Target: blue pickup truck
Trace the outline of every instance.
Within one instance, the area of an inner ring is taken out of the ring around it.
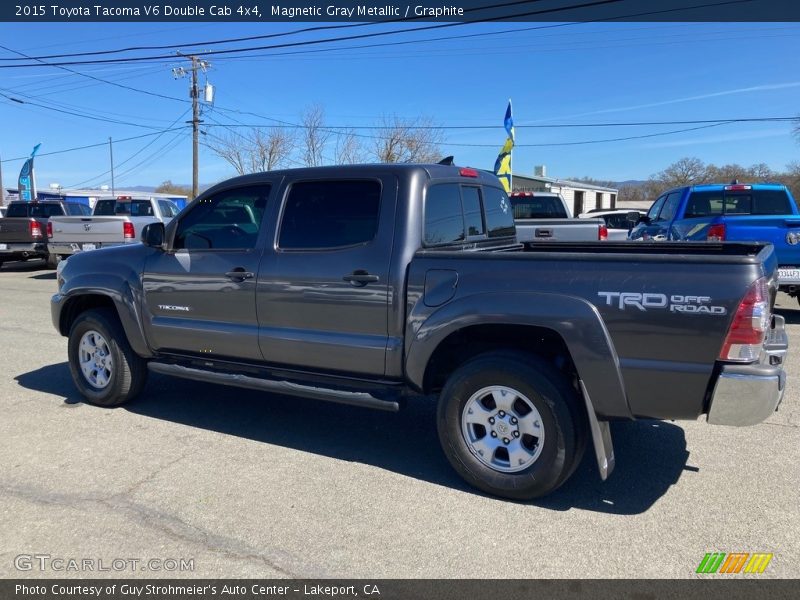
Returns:
[[[724,241],[765,241],[774,244],[779,266],[778,277],[781,290],[796,298],[800,295],[800,213],[791,192],[782,184],[741,184],[735,182],[731,184],[705,184],[675,188],[664,193],[657,198],[646,215],[630,233],[630,240],[672,240],[717,242]]]

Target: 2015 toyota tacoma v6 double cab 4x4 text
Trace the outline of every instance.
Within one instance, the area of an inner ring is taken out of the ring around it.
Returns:
[[[386,164],[275,171],[239,177],[214,186],[191,203],[167,226],[155,222],[143,230],[142,243],[76,254],[58,266],[58,292],[52,299],[53,324],[68,341],[69,366],[76,386],[90,402],[107,407],[122,404],[141,392],[148,370],[198,380],[391,410],[409,395],[438,396],[437,424],[442,446],[452,466],[472,485],[502,497],[526,499],[552,492],[573,473],[587,444],[593,448],[603,479],[615,465],[608,421],[616,419],[695,419],[704,413],[712,424],[755,425],[776,410],[786,386],[782,362],[788,346],[782,317],[773,315],[777,264],[772,246],[761,244],[627,243],[550,244],[526,248],[517,242],[510,202],[495,176],[477,170],[441,165],[390,165]]]

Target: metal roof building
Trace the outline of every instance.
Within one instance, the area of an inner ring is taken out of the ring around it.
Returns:
[[[529,191],[543,191],[560,193],[571,207],[573,217],[596,208],[616,208],[618,189],[587,183],[548,177],[544,166],[536,166],[534,170],[534,175],[521,175],[514,173],[512,181],[512,191],[516,192]]]

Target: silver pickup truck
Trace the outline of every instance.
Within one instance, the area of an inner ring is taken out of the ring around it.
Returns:
[[[572,218],[566,202],[560,194],[549,192],[514,192],[508,197],[513,209],[518,241],[527,244],[545,242],[569,242],[598,241],[607,239],[608,232],[604,220],[599,218],[587,219]]]
[[[166,199],[121,197],[116,199],[103,199],[98,201],[91,216],[71,217],[52,217],[48,226],[48,252],[61,260],[77,252],[137,242],[142,229],[147,225],[154,222],[168,223],[179,211],[177,205]]]

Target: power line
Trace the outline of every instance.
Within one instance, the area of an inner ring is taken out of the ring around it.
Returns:
[[[40,60],[56,58],[70,58],[86,56],[93,56],[152,50],[160,50],[193,47],[215,45],[284,37],[305,33],[352,28],[394,23],[415,21],[423,17],[415,17],[392,19],[374,22],[318,26],[310,27],[284,32],[251,36],[175,44],[141,46],[74,53],[44,55],[26,58],[33,60]],[[464,9],[464,12],[473,12],[494,9],[523,4],[534,4],[544,0],[521,0],[507,3]],[[0,57],[0,61],[19,61],[25,59],[19,58],[6,58]]]
[[[34,102],[23,100],[0,91],[0,95],[10,101],[18,104],[32,106],[60,113],[87,119],[117,124],[149,129],[158,129],[155,127],[133,122],[107,118],[103,117],[84,114],[64,109],[57,108]]]
[[[48,152],[43,152],[37,153],[37,157],[50,156],[103,146],[107,146],[108,142],[109,141],[105,140],[101,142]],[[176,131],[186,128],[183,126],[170,129],[133,136],[116,140],[116,143],[126,142],[151,136],[158,135],[167,131]],[[1,163],[14,162],[28,159],[30,155],[28,155],[6,159],[2,159]]]
[[[184,100],[174,97],[139,89],[112,81],[99,78],[89,74],[83,73],[67,67],[56,64],[48,63],[41,59],[29,56],[21,52],[14,50],[0,44],[0,48],[29,59],[35,60],[40,64],[48,66],[52,66],[76,75],[124,89],[146,94],[152,96],[175,101],[184,102]]]
[[[490,18],[481,19],[473,21],[454,22],[415,28],[411,30],[405,29],[393,30],[330,38],[292,42],[262,46],[234,49],[212,50],[193,53],[198,56],[204,56],[230,54],[258,50],[265,50],[304,46],[358,39],[363,39],[423,31],[457,27],[478,23],[491,22],[591,7],[621,2],[622,0],[597,0],[581,4]],[[44,63],[0,65],[0,69],[41,66],[123,63],[175,58],[170,55],[156,55],[152,56],[80,61],[71,61]],[[728,4],[752,1],[750,0],[729,0],[725,2],[711,5]]]
[[[728,118],[696,120],[642,121],[620,122],[585,123],[561,123],[549,124],[515,125],[515,129],[562,128],[624,127],[631,126],[646,126],[692,124],[714,124],[748,122],[789,122],[798,120],[798,116],[788,116],[786,117],[766,117]],[[426,130],[494,130],[503,127],[496,124],[494,125],[439,125],[419,126],[409,125],[411,129]],[[397,127],[390,125],[328,125],[324,127],[336,133],[340,130],[350,129],[365,130],[391,130]],[[305,126],[258,115],[254,115],[277,122],[282,127],[303,129]],[[254,128],[265,127],[265,124],[249,124],[238,122],[232,125],[216,122],[217,125],[225,127],[250,127]],[[217,108],[226,112],[240,112],[229,109],[223,109]]]
[[[338,37],[235,49],[213,50],[193,53],[198,56],[204,56],[239,53],[257,50],[267,50],[312,45],[357,39],[361,39],[461,26],[479,23],[495,22],[544,14],[592,7],[620,2],[624,0],[597,0],[592,2],[568,6],[468,21],[433,25],[411,29],[394,30]],[[581,22],[544,26],[538,28],[571,26],[593,22],[602,22],[689,10],[700,8],[707,8],[749,2],[754,0],[728,0],[721,2],[709,3],[677,8],[659,10],[604,18]],[[135,57],[82,61],[68,61],[53,63],[44,63],[0,65],[0,69],[30,67],[93,64],[126,63],[156,60],[173,59],[172,55],[154,55],[156,56]],[[426,39],[396,43],[424,43],[434,40]],[[327,50],[338,50],[335,48]]]
[[[129,162],[138,155],[142,153],[146,149],[153,144],[165,134],[171,131],[181,130],[181,128],[173,128],[180,120],[184,118],[189,111],[189,108],[169,125],[169,128],[164,130],[134,153],[126,159],[116,165],[117,169],[118,168]],[[96,176],[72,185],[66,186],[74,189],[93,181],[97,180],[111,173],[110,169]]]
[[[513,148],[538,147],[572,146],[581,145],[586,145],[649,138],[686,132],[715,127],[729,123],[725,122],[720,122],[706,125],[663,132],[633,136],[615,138],[566,142],[543,143],[533,144],[515,144]],[[479,144],[457,143],[446,143],[442,145],[461,147],[489,147],[496,148],[499,144]]]

